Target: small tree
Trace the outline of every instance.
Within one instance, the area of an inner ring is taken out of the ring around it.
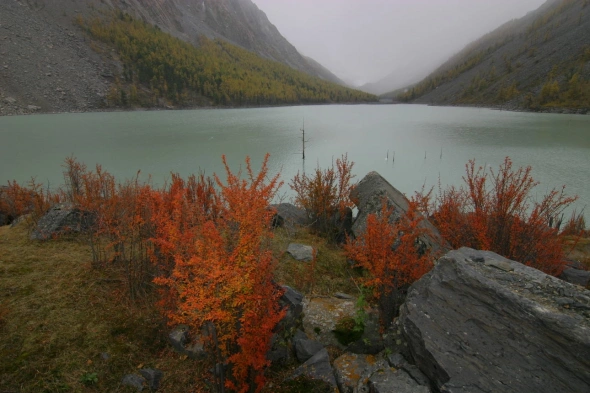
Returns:
[[[349,196],[354,186],[352,182],[352,169],[355,163],[348,160],[346,154],[336,160],[336,169],[333,164],[330,168],[323,170],[317,167],[311,177],[298,172],[289,185],[296,193],[295,204],[305,210],[312,223],[313,229],[332,240],[338,240],[339,237],[343,238],[344,225],[348,210],[355,205]]]
[[[408,212],[396,222],[392,223],[394,209],[389,207],[384,200],[380,214],[370,214],[367,219],[366,231],[360,236],[353,240],[349,238],[345,248],[347,257],[355,261],[357,265],[366,269],[371,274],[365,281],[365,285],[373,288],[373,295],[378,301],[382,328],[387,328],[397,314],[407,287],[431,269],[433,257],[429,251],[421,252],[419,245],[419,238],[427,234],[427,229],[421,223],[424,218],[418,211],[418,204],[417,200],[410,200]]]
[[[185,323],[197,331],[206,326],[211,336],[210,348],[216,364],[219,391],[231,390],[241,392],[261,389],[264,383],[264,371],[269,363],[266,356],[274,328],[284,314],[279,308],[278,299],[283,293],[272,281],[275,264],[269,242],[272,235],[270,228],[273,212],[267,208],[280,185],[277,176],[266,182],[268,154],[258,175],[254,175],[247,158],[247,180],[231,172],[224,157],[227,179],[225,184],[216,176],[216,183],[220,190],[215,192],[216,214],[203,214],[191,225],[186,226],[181,218],[191,203],[189,190],[177,184],[170,199],[169,218],[162,216],[158,236],[154,241],[160,251],[173,265],[168,276],[158,277],[155,282],[167,289],[168,298],[161,305],[166,306],[165,313],[171,323]],[[200,203],[198,208],[201,213],[204,205]],[[228,365],[228,375],[224,374]]]

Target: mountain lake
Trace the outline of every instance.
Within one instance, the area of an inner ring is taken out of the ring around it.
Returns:
[[[226,155],[232,170],[238,170],[247,156],[251,156],[253,167],[257,169],[266,153],[270,153],[270,173],[280,173],[284,183],[280,196],[285,202],[290,200],[289,182],[298,171],[309,173],[318,166],[325,168],[345,153],[355,163],[354,172],[358,181],[369,171],[377,171],[407,196],[424,186],[438,189],[438,185],[461,184],[467,161],[474,158],[477,165],[496,167],[509,155],[515,166],[533,166],[532,176],[540,183],[532,197],[538,200],[551,188],[566,185],[566,194],[580,196],[574,207],[579,210],[590,205],[590,116],[510,112],[478,108],[436,107],[413,105],[324,105],[246,109],[215,109],[81,113],[0,117],[0,185],[12,179],[23,183],[32,178],[52,188],[63,183],[62,166],[65,158],[72,155],[91,168],[97,163],[121,180],[135,177],[139,169],[144,180],[150,175],[153,183],[161,185],[175,172],[185,175],[202,172],[223,175],[222,155]],[[306,161],[302,160],[302,128],[305,123]]]

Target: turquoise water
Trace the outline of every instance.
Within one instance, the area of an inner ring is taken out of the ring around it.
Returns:
[[[97,164],[121,178],[130,178],[140,170],[145,179],[149,173],[156,184],[163,184],[173,171],[184,175],[202,170],[209,174],[224,172],[220,157],[225,153],[232,168],[237,170],[248,155],[257,167],[266,153],[271,153],[270,167],[273,173],[280,173],[286,183],[300,170],[310,171],[318,165],[325,167],[345,152],[354,163],[357,180],[372,170],[379,172],[404,193],[409,194],[423,186],[460,183],[467,160],[475,158],[478,164],[496,167],[509,155],[517,166],[532,165],[534,178],[541,182],[535,197],[539,197],[551,188],[565,185],[567,193],[580,195],[579,208],[590,204],[590,116],[520,113],[474,108],[454,108],[411,105],[329,105],[250,109],[229,109],[38,115],[0,118],[0,185],[11,179],[26,181],[32,177],[52,187],[62,183],[62,164],[65,157],[73,155],[89,166]],[[304,118],[307,138],[305,163],[301,158],[301,129]],[[288,187],[283,186],[283,196],[288,200],[290,195]]]

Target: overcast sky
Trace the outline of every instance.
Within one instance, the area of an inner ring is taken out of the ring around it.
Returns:
[[[282,34],[303,54],[311,57],[345,80],[359,84],[376,81],[398,69],[433,69],[473,40],[512,19],[524,16],[528,12],[538,8],[546,0],[253,0]]]

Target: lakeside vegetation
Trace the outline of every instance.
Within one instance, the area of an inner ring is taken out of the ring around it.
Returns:
[[[555,189],[536,205],[527,206],[527,196],[537,184],[531,176],[531,168],[513,168],[509,159],[496,171],[487,171],[468,163],[465,187],[441,190],[435,199],[431,193],[419,193],[411,199],[409,214],[395,224],[386,219],[391,212],[383,206],[382,215],[369,216],[366,234],[373,235],[349,242],[343,250],[331,235],[341,227],[335,218],[353,203],[346,194],[353,185],[353,165],[344,155],[333,167],[298,176],[291,182],[305,211],[319,223],[299,230],[270,228],[273,213],[267,207],[279,183],[278,178],[268,179],[265,164],[257,174],[247,165],[243,178],[226,167],[226,178],[195,176],[184,179],[175,175],[168,186],[158,189],[136,180],[120,181],[98,166],[92,171],[71,157],[65,161],[65,188],[54,195],[42,194],[42,189],[10,183],[0,200],[0,211],[9,211],[13,219],[29,211],[30,217],[13,228],[0,227],[0,285],[8,291],[0,300],[0,345],[7,353],[0,360],[0,388],[25,392],[52,391],[131,391],[118,383],[123,375],[145,366],[165,371],[162,391],[213,391],[215,384],[206,370],[221,359],[195,362],[173,352],[166,342],[167,324],[187,323],[196,329],[213,322],[221,339],[211,347],[213,359],[220,355],[233,364],[241,364],[243,370],[228,376],[228,387],[274,391],[289,369],[268,369],[263,357],[280,311],[272,306],[250,307],[277,298],[276,286],[267,280],[289,285],[308,295],[330,295],[338,291],[352,293],[360,282],[370,289],[369,302],[387,306],[387,294],[412,283],[428,270],[434,257],[416,249],[416,237],[423,233],[418,223],[427,215],[453,248],[463,245],[489,249],[553,274],[559,274],[567,247],[588,244],[587,239],[579,239],[586,226],[580,214],[558,224],[559,212],[575,200]],[[51,202],[70,202],[95,215],[91,230],[81,235],[67,235],[43,242],[29,240],[27,226],[32,227]],[[319,252],[310,264],[293,263],[283,252],[290,241],[312,244]],[[248,331],[248,325],[236,329],[235,321],[248,314],[256,329]],[[249,377],[250,372],[266,378],[275,388]],[[346,260],[352,257],[365,271],[352,268]],[[399,238],[398,253],[391,252],[391,240]],[[244,345],[243,336],[256,343],[256,348]]]
[[[180,106],[201,105],[247,106],[301,104],[374,102],[378,99],[370,94],[348,88],[310,76],[280,63],[262,58],[253,53],[224,41],[201,36],[196,46],[167,34],[156,27],[134,19],[129,15],[119,11],[111,18],[80,19],[76,20],[96,41],[92,47],[99,52],[107,52],[114,48],[124,68],[108,92],[107,105],[111,107],[143,106],[147,107],[169,105]]]

